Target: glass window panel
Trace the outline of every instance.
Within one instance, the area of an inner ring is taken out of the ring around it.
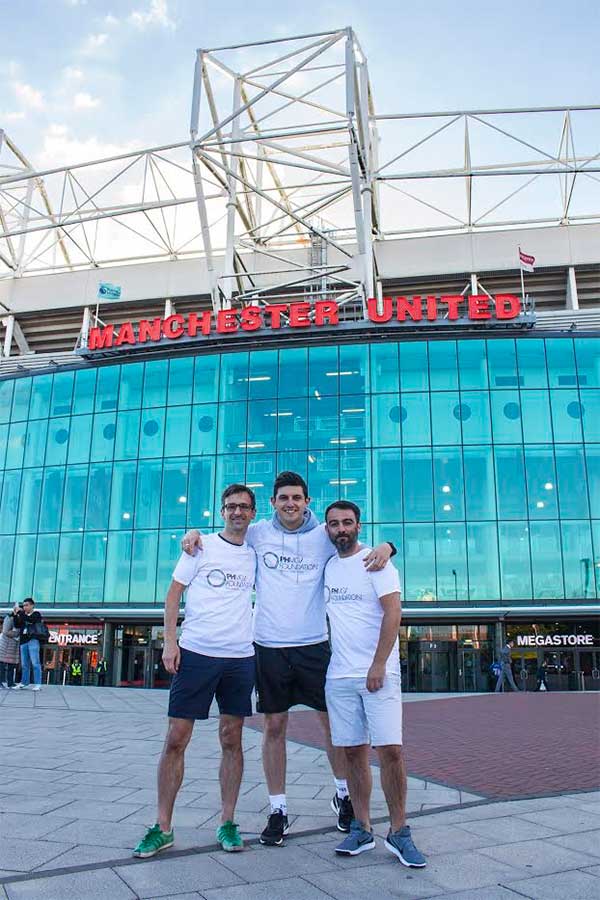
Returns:
[[[142,401],[142,391],[144,372],[144,363],[141,362],[123,365],[121,369],[121,379],[119,397],[119,410],[134,409],[140,409]]]
[[[247,424],[247,413],[248,403],[243,402],[223,403],[219,405],[218,446],[219,452],[238,452],[246,449],[247,443],[255,443],[248,437]]]
[[[166,405],[166,394],[168,375],[168,359],[147,362],[145,366],[142,407],[159,407]]]
[[[19,510],[17,528],[18,532],[25,533],[35,533],[38,529],[38,522],[42,487],[43,469],[27,469],[23,471],[22,480],[22,487],[19,506]]]
[[[458,389],[458,375],[456,341],[430,341],[429,346],[430,390],[435,391],[441,391]]]
[[[442,522],[462,520],[465,518],[462,455],[460,448],[450,447],[435,448],[433,454],[434,492],[435,519]]]
[[[102,533],[89,532],[84,535],[83,542],[79,596],[80,604],[98,603],[103,594],[106,563],[106,552],[108,536]]]
[[[340,446],[345,447],[363,447],[370,444],[369,414],[367,405],[369,396],[362,395],[348,395],[340,397]]]
[[[436,551],[437,597],[438,601],[450,601],[461,604],[465,603],[468,599],[467,554],[465,524],[453,522],[448,524],[439,524],[435,526]]]
[[[10,604],[21,603],[24,598],[32,595],[34,568],[31,561],[35,559],[37,537],[33,535],[22,535],[16,537],[14,547],[12,583]]]
[[[29,419],[45,418],[49,416],[50,399],[52,384],[52,375],[35,376],[32,380],[32,387],[29,414]]]
[[[60,537],[60,546],[58,560],[55,597],[56,603],[72,606],[78,604],[83,534],[69,534],[63,533]],[[95,602],[99,602],[99,596],[95,597]]]
[[[583,413],[582,418],[584,436],[584,440],[590,442],[600,442],[600,391],[595,390],[581,391],[581,400]]]
[[[327,395],[337,394],[340,382],[338,351],[338,347],[314,347],[309,349],[309,395],[316,398]]]
[[[463,456],[465,493],[466,503],[466,518],[476,520],[496,519],[495,479],[492,448],[488,446],[464,447]]]
[[[38,420],[31,420],[28,424],[23,466],[27,467],[32,466],[40,466],[44,464],[48,427],[49,423],[47,419],[42,419]]]
[[[223,354],[221,358],[220,385],[219,393],[220,401],[247,400],[249,384],[248,377],[249,354],[244,352]],[[196,372],[196,386],[198,383],[198,376]],[[205,398],[212,401],[213,396]],[[195,400],[201,399],[195,395]]]
[[[162,461],[158,460],[142,460],[138,461],[136,490],[135,497],[135,529],[158,528],[159,522],[160,503],[162,479]]]
[[[66,463],[68,448],[71,421],[69,417],[63,418],[55,418],[50,421],[48,429],[45,462],[46,465],[61,465]]]
[[[191,404],[193,393],[194,367],[194,357],[178,357],[170,360],[169,369],[169,376],[167,402],[168,406]]]
[[[97,373],[98,369],[92,368],[77,371],[75,375],[75,379],[73,399],[73,414],[87,414],[93,412]]]
[[[162,493],[161,502],[160,525],[164,527],[184,528],[186,523],[186,512],[188,501],[188,461],[180,458],[165,461],[163,467]]]
[[[6,423],[10,421],[11,409],[15,382],[11,380],[0,380],[0,423]]]
[[[339,406],[337,397],[320,396],[309,398],[309,447],[316,448],[331,449],[340,446],[339,425]]]
[[[254,452],[248,454],[246,460],[246,474],[245,483],[255,492],[257,508],[257,519],[264,518],[271,518],[273,512],[270,502],[275,475],[276,458],[274,453],[258,453]]]
[[[190,434],[192,415],[192,406],[177,406],[167,408],[165,436],[164,456],[188,455],[190,447]]]
[[[400,449],[386,449],[382,450],[374,450],[372,455],[373,479],[372,501],[373,505],[373,521],[386,523],[401,520],[403,515],[402,492],[402,478],[401,455]]]
[[[585,450],[586,462],[589,490],[589,496],[592,518],[600,518],[600,445],[586,445]]]
[[[72,466],[67,468],[65,486],[61,529],[67,531],[83,531],[88,483],[88,466]]]
[[[133,459],[137,457],[138,451],[140,420],[140,413],[137,409],[130,411],[120,411],[117,420],[117,425],[114,454],[114,459]]]
[[[74,372],[60,372],[54,375],[51,405],[51,416],[70,416],[72,409],[72,403],[74,376]]]
[[[498,548],[497,528],[496,523],[467,523],[467,538],[469,589],[469,600],[473,602],[484,601],[498,602],[500,595]]]
[[[105,531],[108,527],[108,523],[112,476],[112,466],[108,464],[93,464],[90,466],[85,529],[91,531]]]
[[[70,434],[68,454],[68,464],[87,462],[90,457],[90,451],[93,417],[90,415],[81,415],[72,418],[70,425]]]
[[[582,440],[582,433],[581,422],[584,408],[580,401],[578,392],[574,390],[550,390],[554,439],[556,443],[567,442],[578,442]]]
[[[432,393],[431,398],[432,436],[434,444],[459,444],[461,440],[461,416],[464,412],[460,407],[460,399],[458,393],[451,393]]]
[[[2,493],[0,505],[0,532],[7,534],[14,533],[19,503],[19,497],[22,473],[19,469],[5,472],[2,484]]]
[[[546,343],[546,355],[550,387],[572,387],[577,385],[575,358],[572,338],[547,338]]]
[[[245,470],[246,458],[244,454],[240,453],[233,453],[216,457],[215,496],[214,522],[219,525],[221,521],[220,514],[220,500],[221,494],[227,485],[234,483],[245,483]]]
[[[406,524],[404,528],[404,563],[405,573],[404,578],[405,600],[410,601],[417,601],[430,602],[436,600],[435,565],[435,547],[434,526],[430,524],[422,525]]]
[[[590,525],[590,521],[571,521],[563,522],[561,527],[562,537],[565,586],[565,596],[568,600],[593,598],[596,594],[594,572],[594,564]]]
[[[280,398],[278,406],[277,425],[277,447],[278,451],[287,450],[306,450],[308,442],[308,433],[307,400],[303,398],[289,399]],[[306,453],[303,458],[306,459]]]
[[[531,339],[519,339],[516,343],[519,376],[521,386],[529,389],[534,388],[547,388],[547,372],[544,339]]]
[[[537,600],[564,600],[564,590],[560,532],[560,526],[558,522],[532,522],[529,527],[530,533],[533,580],[533,597]]]
[[[192,407],[192,411],[190,453],[193,455],[213,455],[216,451],[217,423],[217,404],[203,404]]]
[[[362,451],[342,449],[340,455],[340,469],[339,484],[331,484],[331,494],[339,499],[351,500],[356,503],[361,510],[361,519],[364,523],[372,520],[370,497],[371,466],[370,457]]]
[[[96,412],[102,412],[116,409],[119,389],[119,383],[121,367],[117,365],[112,365],[98,369],[95,403],[95,408]]]
[[[158,543],[158,531],[133,532],[130,590],[130,603],[137,606],[153,604],[155,599],[156,585],[156,574]]]
[[[27,419],[29,408],[32,383],[32,378],[19,378],[14,383],[14,391],[11,416],[13,422]]]
[[[181,554],[181,536],[170,530],[160,532],[159,540],[155,603],[163,604],[170,584],[173,572]]]
[[[116,462],[113,467],[109,525],[110,529],[133,529],[135,496],[136,474],[136,462]]]
[[[369,367],[368,346],[359,344],[340,345],[339,352],[340,377],[339,381],[341,394],[363,394],[369,390]]]
[[[498,530],[502,600],[521,600],[532,599],[531,567],[529,537],[529,531],[526,522],[499,522]]]
[[[27,422],[18,422],[11,424],[9,428],[5,464],[5,469],[20,468],[22,465],[26,440]]]
[[[46,468],[44,472],[40,509],[39,532],[56,532],[60,530],[65,474],[65,468]]]
[[[493,437],[495,443],[513,443],[522,441],[521,409],[519,391],[493,390],[490,395]]]
[[[600,387],[600,344],[597,338],[575,338],[574,343],[579,386],[582,388],[596,388]]]
[[[372,344],[370,348],[371,374],[371,392],[376,393],[393,393],[398,391],[399,385],[399,362],[398,343],[386,342],[381,344]]]
[[[371,440],[373,446],[398,446],[401,441],[401,415],[400,400],[398,394],[386,394],[384,395],[372,395],[370,399],[371,405],[371,421],[372,425]]]
[[[552,446],[526,446],[525,451],[525,459],[529,513],[531,519],[551,519],[558,518],[558,512],[555,468],[554,463],[554,454]]]
[[[525,519],[527,514],[527,508],[525,484],[524,456],[522,447],[506,447],[494,447],[498,513],[499,517],[505,519]]]
[[[115,413],[103,413],[94,415],[92,430],[92,436],[90,458],[93,461],[105,461],[112,460],[114,452],[114,446],[116,430],[116,417]]]
[[[106,569],[104,589],[104,604],[110,606],[126,604],[129,600],[129,588],[132,545],[132,532],[111,532],[108,536],[106,562]]]
[[[59,553],[59,534],[49,534],[38,541],[35,562],[33,596],[38,604],[55,603],[55,588],[57,564]]]
[[[414,393],[410,394],[401,394],[400,414],[402,439],[403,444],[413,446],[431,444],[431,420],[428,393]]]
[[[311,449],[308,454],[309,465],[308,472],[308,485],[311,498],[311,507],[313,511],[319,518],[323,519],[325,510],[329,504],[338,495],[340,488],[339,482],[340,478],[340,456],[337,450],[330,451]]]
[[[242,441],[242,445],[247,445],[248,450],[262,450],[275,451],[278,421],[277,401],[273,400],[251,400],[248,405],[248,416],[247,435]]]
[[[139,449],[139,454],[140,458],[162,457],[163,451],[165,410],[161,409],[143,410],[141,417],[141,423]]]
[[[404,448],[403,453],[403,462],[402,473],[403,477],[404,517],[405,521],[428,521],[433,520],[433,501],[432,488],[433,482],[431,449],[427,448],[410,449]]]
[[[486,340],[458,340],[457,348],[460,386],[462,390],[488,388],[488,383]]]
[[[189,501],[186,507],[187,518],[186,526],[207,530],[213,527],[219,514],[220,501],[215,505],[215,457],[210,457],[190,458],[188,497]],[[220,492],[226,485],[220,486]]]
[[[495,339],[488,341],[488,365],[490,384],[490,388],[516,388],[519,384],[516,360],[515,341],[511,339]]]
[[[520,396],[523,434],[523,438],[526,443],[540,443],[552,441],[552,430],[550,413],[549,392],[540,390],[522,390]]]
[[[218,398],[219,382],[219,366],[221,358],[218,354],[210,356],[199,356],[195,358],[194,377],[194,403],[215,402]]]
[[[584,459],[583,449],[581,445],[569,447],[556,445],[555,452],[560,518],[587,518],[589,514],[586,471]]]
[[[474,444],[491,443],[491,425],[489,401],[489,393],[485,391],[470,392],[460,391],[459,408],[453,411],[453,415],[458,416],[462,425],[463,444]]]
[[[308,350],[304,348],[281,348],[279,352],[279,398],[303,396],[308,392]]]
[[[8,440],[9,426],[8,424],[2,424],[0,427],[0,469],[4,468]]]
[[[409,342],[400,344],[399,348],[400,358],[400,385],[401,391],[414,391],[429,390],[428,344],[424,342]]]
[[[273,350],[259,352],[251,352],[249,359],[249,398],[276,398],[278,383],[278,350]]]
[[[9,602],[12,563],[14,552],[14,536],[0,536],[0,559],[6,562],[0,568],[0,595],[4,598],[3,602],[7,607]]]
[[[600,596],[600,520],[595,520],[591,522],[593,548],[594,554],[594,571],[596,583],[596,597]],[[0,542],[0,551],[2,546]],[[0,579],[2,577],[0,573]]]

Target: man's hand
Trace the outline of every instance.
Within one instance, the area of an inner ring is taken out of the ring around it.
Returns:
[[[181,652],[179,646],[176,642],[166,642],[164,645],[162,657],[163,664],[167,672],[171,674],[177,673],[179,669]]]
[[[382,689],[385,677],[386,669],[385,665],[373,663],[368,671],[366,685],[369,692],[375,692]]]
[[[182,541],[182,549],[189,555],[194,556],[197,548],[202,551],[203,548],[201,535],[199,531],[195,529],[190,529],[185,535]]]
[[[392,550],[388,542],[384,542],[371,550],[368,555],[364,558],[363,562],[367,571],[380,571],[386,566],[392,554]]]

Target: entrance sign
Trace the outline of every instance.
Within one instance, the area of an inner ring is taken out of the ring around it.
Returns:
[[[73,645],[78,646],[93,646],[98,645],[101,632],[94,630],[85,630],[71,631],[67,628],[63,627],[57,630],[50,627],[49,644],[57,644],[61,646]]]
[[[545,646],[594,646],[594,636],[590,634],[580,635],[571,634],[563,635],[558,635],[518,635],[516,639],[517,646],[528,646],[532,647]]]

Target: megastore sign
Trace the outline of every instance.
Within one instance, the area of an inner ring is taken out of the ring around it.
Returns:
[[[213,334],[222,335],[257,332],[261,330],[308,329],[346,325],[339,318],[339,306],[335,301],[276,303],[260,307],[252,305],[239,309],[220,310],[216,314],[209,310],[186,315],[174,314],[165,318],[143,319],[136,323],[128,321],[119,325],[107,324],[90,328],[86,349],[82,347],[81,352],[99,351],[156,344],[160,342],[195,339]],[[521,301],[517,296],[510,294],[499,294],[492,297],[485,295],[457,295],[397,297],[384,297],[381,302],[373,298],[367,302],[367,318],[373,325],[396,323],[434,324],[449,321],[457,324],[478,322],[483,323],[504,322],[517,319],[522,315]]]
[[[548,634],[546,635],[517,635],[517,646],[527,646],[531,647],[542,646],[594,646],[594,636],[590,634]]]

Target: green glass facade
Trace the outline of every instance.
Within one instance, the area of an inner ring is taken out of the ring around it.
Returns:
[[[13,603],[32,593],[47,611],[51,607],[161,607],[184,529],[193,525],[209,530],[219,525],[219,494],[226,483],[243,480],[255,487],[260,515],[268,515],[270,490],[277,470],[293,469],[307,477],[314,511],[321,516],[329,501],[344,496],[362,506],[366,540],[392,539],[395,544],[407,603],[439,603],[447,605],[593,603],[600,588],[600,341],[591,337],[516,338],[404,341],[188,356],[115,364],[0,381],[0,595]]]

